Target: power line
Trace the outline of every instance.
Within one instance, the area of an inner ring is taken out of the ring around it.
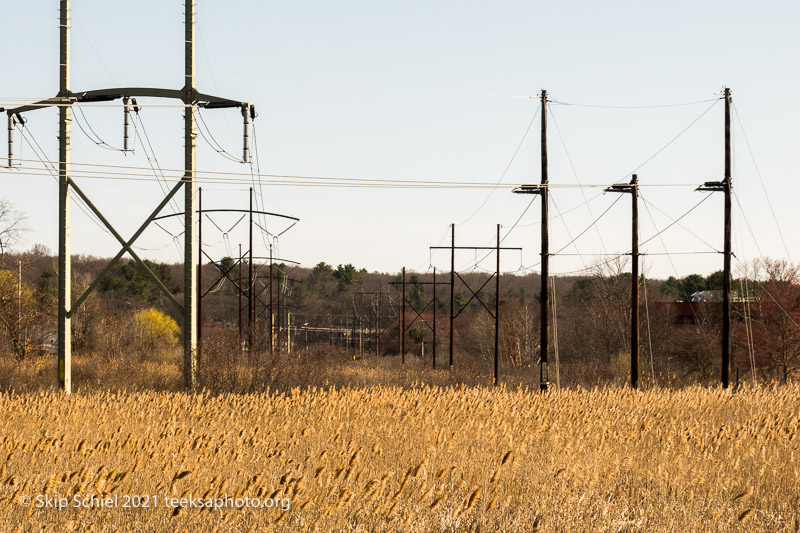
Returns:
[[[550,111],[550,115],[556,128],[560,140],[575,178],[580,186],[581,182],[575,166],[568,150],[556,118],[555,114],[551,108]],[[591,218],[594,219],[594,216],[591,207],[588,202],[584,190],[580,189],[588,211]],[[599,228],[595,227],[603,252],[607,251],[601,234]]]
[[[704,244],[713,250],[717,253],[721,253],[722,252],[716,249],[716,248],[683,224],[677,223],[681,228]],[[647,205],[653,208],[670,220],[674,221],[674,219],[664,211],[654,204],[650,203],[647,199],[640,195],[641,200]],[[653,219],[651,214],[651,221]]]
[[[200,120],[198,130],[200,132],[201,136],[212,149],[220,155],[236,163],[244,163],[244,161],[234,156],[225,150],[221,145],[214,137],[206,123],[198,107],[196,115]],[[209,138],[204,132],[203,128],[207,130]],[[194,113],[194,107],[192,112]]]
[[[413,179],[357,178],[330,176],[315,176],[283,174],[258,173],[254,175],[257,179],[270,178],[282,178],[288,180],[312,180],[336,182],[347,182],[373,184],[408,185],[418,185],[422,188],[429,186],[436,188],[473,188],[480,189],[501,188],[512,189],[517,186],[481,181],[461,181],[454,179],[435,180]],[[204,170],[196,170],[197,177],[208,182],[217,181],[229,182],[227,178],[214,178],[213,176],[251,177],[251,173]],[[113,176],[127,177],[150,176],[146,174],[129,172],[124,173],[108,171],[75,170],[85,175],[99,174],[106,179],[119,179]],[[126,165],[95,164],[89,163],[69,162],[74,166],[80,166],[110,169],[133,170],[152,170],[152,168]],[[548,184],[549,189],[579,189],[583,188],[598,189],[604,189],[608,187],[609,183],[592,183],[590,184]],[[655,183],[641,184],[640,187],[670,188],[697,187],[701,183]],[[181,178],[186,171],[182,169],[159,169],[163,172],[176,172],[176,178]],[[27,162],[40,160],[16,158],[17,161]],[[46,160],[52,164],[59,164],[58,161]],[[202,177],[205,173],[212,176]],[[271,183],[268,179],[263,183]],[[233,179],[230,183],[237,183]]]
[[[664,233],[667,230],[684,218],[705,202],[708,198],[712,196],[711,194],[707,194],[707,195],[691,208],[660,231],[654,235],[639,244],[643,245]]]
[[[687,126],[651,156],[635,168],[626,174],[626,176],[635,173],[655,158],[665,150],[679,138],[695,124],[713,108],[717,105],[720,99],[714,99],[713,103],[704,111]]]
[[[756,171],[762,190],[763,191],[774,222],[788,258],[791,262],[791,254],[786,243],[780,224],[778,222],[773,206],[762,176],[747,135],[745,131],[736,105],[733,102],[732,105],[736,118],[741,130],[752,161]]]
[[[662,234],[676,224],[682,219],[693,211],[708,199],[712,195],[709,193],[702,199],[674,221],[647,239],[641,242],[640,246],[645,244],[660,236]],[[624,256],[632,254],[630,250],[626,252],[618,254],[607,260],[582,269],[580,269],[556,273],[560,275],[564,275],[584,272],[610,263]],[[540,263],[537,263],[528,267],[522,267],[526,270],[530,270],[537,266]],[[649,254],[653,256],[658,254]]]
[[[560,105],[591,108],[606,109],[646,109],[669,108],[695,105],[709,102],[719,100],[719,98],[713,98],[696,101],[677,103],[664,104],[646,105],[622,106],[618,105],[602,105],[586,104],[566,102],[555,100],[551,100],[552,103]]]
[[[137,122],[141,125],[146,143],[142,143],[143,150],[147,159],[149,165],[163,194],[167,195],[170,189],[169,185],[162,169],[158,161],[157,156],[149,138],[147,131],[140,113],[136,111],[136,116],[133,122],[135,135],[135,139],[140,137],[138,128],[136,124]],[[174,214],[180,211],[177,201],[173,198],[169,201]],[[148,153],[149,146],[149,155]]]
[[[576,241],[590,229],[597,226],[596,225],[602,217],[610,211],[613,207],[623,196],[617,196],[617,197],[606,210],[602,213],[595,219],[592,222],[589,226],[582,231],[574,238],[569,242],[561,248],[551,255],[557,255],[571,245]]]
[[[515,150],[511,158],[496,183],[496,185],[474,212],[462,222],[456,224],[456,226],[460,226],[466,223],[474,217],[486,204],[502,182],[523,145],[526,138],[541,108],[541,104],[539,104],[525,130],[522,137]]]

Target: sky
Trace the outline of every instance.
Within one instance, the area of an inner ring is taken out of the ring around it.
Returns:
[[[383,272],[449,270],[449,251],[430,251],[429,247],[450,244],[450,224],[455,222],[456,246],[494,246],[499,223],[504,246],[524,248],[501,253],[501,271],[523,273],[539,270],[539,197],[511,194],[512,186],[540,181],[540,90],[547,90],[551,233],[551,273],[576,272],[630,250],[630,197],[604,192],[602,186],[627,181],[635,170],[641,183],[640,224],[644,269],[651,278],[713,272],[722,266],[722,194],[694,192],[699,183],[723,179],[723,86],[731,87],[734,105],[734,270],[758,256],[800,260],[800,232],[794,231],[799,182],[800,109],[791,91],[798,86],[799,6],[796,2],[678,1],[453,2],[298,1],[292,2],[229,0],[223,4],[202,0],[196,4],[196,84],[199,91],[254,104],[258,112],[252,139],[258,158],[252,165],[229,160],[210,146],[215,142],[235,159],[241,158],[242,120],[237,109],[199,111],[204,136],[198,136],[197,169],[218,177],[213,183],[203,183],[203,209],[248,209],[249,186],[254,186],[257,209],[295,216],[301,221],[275,240],[256,227],[255,256],[267,256],[270,241],[275,256],[312,266],[322,261]],[[97,164],[96,173],[76,175],[77,182],[124,237],[130,236],[165,195],[150,166],[160,167],[168,182],[175,182],[183,165],[183,110],[169,100],[141,99],[135,153],[106,149],[122,145],[122,104],[81,106],[72,129],[72,162]],[[72,0],[72,91],[125,86],[179,88],[183,85],[183,3]],[[8,2],[0,15],[0,108],[55,95],[58,90],[58,1]],[[38,143],[46,160],[57,160],[57,111],[50,109],[27,113],[23,140],[17,131],[15,147],[24,169],[0,169],[0,195],[28,216],[28,228],[18,250],[40,243],[57,251],[57,185],[30,146]],[[238,213],[212,214],[203,221],[204,247],[213,258],[236,254],[240,243],[247,249],[247,220]],[[182,262],[181,219],[175,216],[147,229],[137,243],[140,256],[167,262]],[[72,252],[110,258],[120,249],[114,239],[73,203]],[[494,255],[458,251],[457,270],[494,269]],[[288,228],[287,219],[257,216],[257,222],[274,236]],[[397,180],[407,186],[391,188],[362,180]],[[441,182],[450,186],[406,187],[418,181]],[[360,187],[320,186],[344,183],[330,178],[346,178]],[[164,214],[183,211],[181,196]],[[452,187],[472,182],[484,184],[481,188]]]

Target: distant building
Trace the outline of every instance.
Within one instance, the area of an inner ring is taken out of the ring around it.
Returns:
[[[723,300],[723,290],[703,290],[691,294],[690,299],[690,303],[721,303]],[[738,301],[739,299],[738,291],[732,290],[731,293],[731,297],[732,301]]]

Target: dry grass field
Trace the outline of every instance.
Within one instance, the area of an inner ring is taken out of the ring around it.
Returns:
[[[65,397],[50,392],[0,395],[0,525],[3,531],[487,531],[697,531],[798,531],[800,489],[800,385],[732,392],[694,387],[678,391],[655,389],[637,393],[621,388],[554,391],[545,395],[522,390],[421,387],[406,389],[391,387],[295,390],[285,394],[193,396],[173,392],[83,393]],[[255,498],[273,508],[189,507],[189,497],[205,504],[225,495],[232,501]],[[116,499],[115,506],[87,509],[89,496]],[[133,497],[150,495],[149,508],[122,507],[144,502]],[[185,506],[173,507],[166,498],[186,498]],[[52,505],[65,504],[67,508],[45,507],[44,493]]]

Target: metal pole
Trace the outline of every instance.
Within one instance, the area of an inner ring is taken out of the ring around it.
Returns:
[[[731,90],[727,86],[724,90],[725,108],[725,176],[723,184],[724,190],[724,259],[722,336],[722,359],[721,380],[723,388],[729,388],[730,358],[730,312],[731,297],[730,293],[731,285],[731,203],[732,181],[731,154],[731,115],[730,111],[731,97]]]
[[[494,385],[499,385],[499,312],[500,290],[500,224],[497,224],[496,275],[496,287],[495,310],[495,326],[494,349]]]
[[[549,304],[549,249],[548,182],[548,163],[546,130],[547,122],[547,91],[542,89],[541,96],[541,187],[540,194],[542,202],[541,207],[541,270],[540,274],[541,294],[540,300],[541,306],[540,344],[541,348],[540,379],[540,391],[546,391],[549,383],[548,364],[549,342],[549,326],[548,322]]]
[[[252,357],[253,351],[254,308],[254,277],[253,266],[253,188],[250,186],[249,193],[249,254],[248,277],[248,347]]]
[[[401,347],[401,363],[404,364],[405,356],[405,321],[406,315],[405,311],[406,307],[405,275],[405,266],[402,269],[402,312],[400,337]]]
[[[455,263],[454,259],[455,253],[455,248],[454,223],[451,223],[451,261],[450,284],[450,306],[449,329],[449,366],[452,370],[454,362],[453,354],[454,342],[453,343],[454,335],[454,277],[455,273],[454,268]]]
[[[57,329],[58,377],[60,389],[67,394],[71,393],[71,320],[68,315],[71,304],[71,233],[70,210],[70,138],[71,106],[62,104],[59,108],[59,259],[58,325]],[[60,80],[59,97],[66,97],[70,95],[70,77],[69,0],[60,0]],[[184,330],[193,331],[191,321]],[[193,263],[189,263],[188,270],[193,270]],[[11,156],[8,164],[11,166]]]
[[[631,183],[632,213],[632,269],[631,292],[631,385],[635,390],[638,386],[639,370],[639,245],[638,222],[638,175],[633,173]]]
[[[194,1],[186,0],[185,6],[185,80],[183,102],[185,106],[184,121],[185,174],[183,178],[185,193],[184,224],[185,230],[184,269],[184,383],[186,390],[194,392],[197,387],[197,332],[195,327],[197,316],[197,279],[195,266],[197,259],[197,242],[194,234],[197,222],[195,164],[196,125],[193,109],[196,92],[195,88],[194,59]]]
[[[287,311],[287,355],[291,354],[291,313]]]
[[[436,320],[437,310],[436,287],[436,267],[434,267],[433,270],[433,336],[432,357],[433,369],[437,368],[436,367],[436,348],[437,344],[436,339]]]

